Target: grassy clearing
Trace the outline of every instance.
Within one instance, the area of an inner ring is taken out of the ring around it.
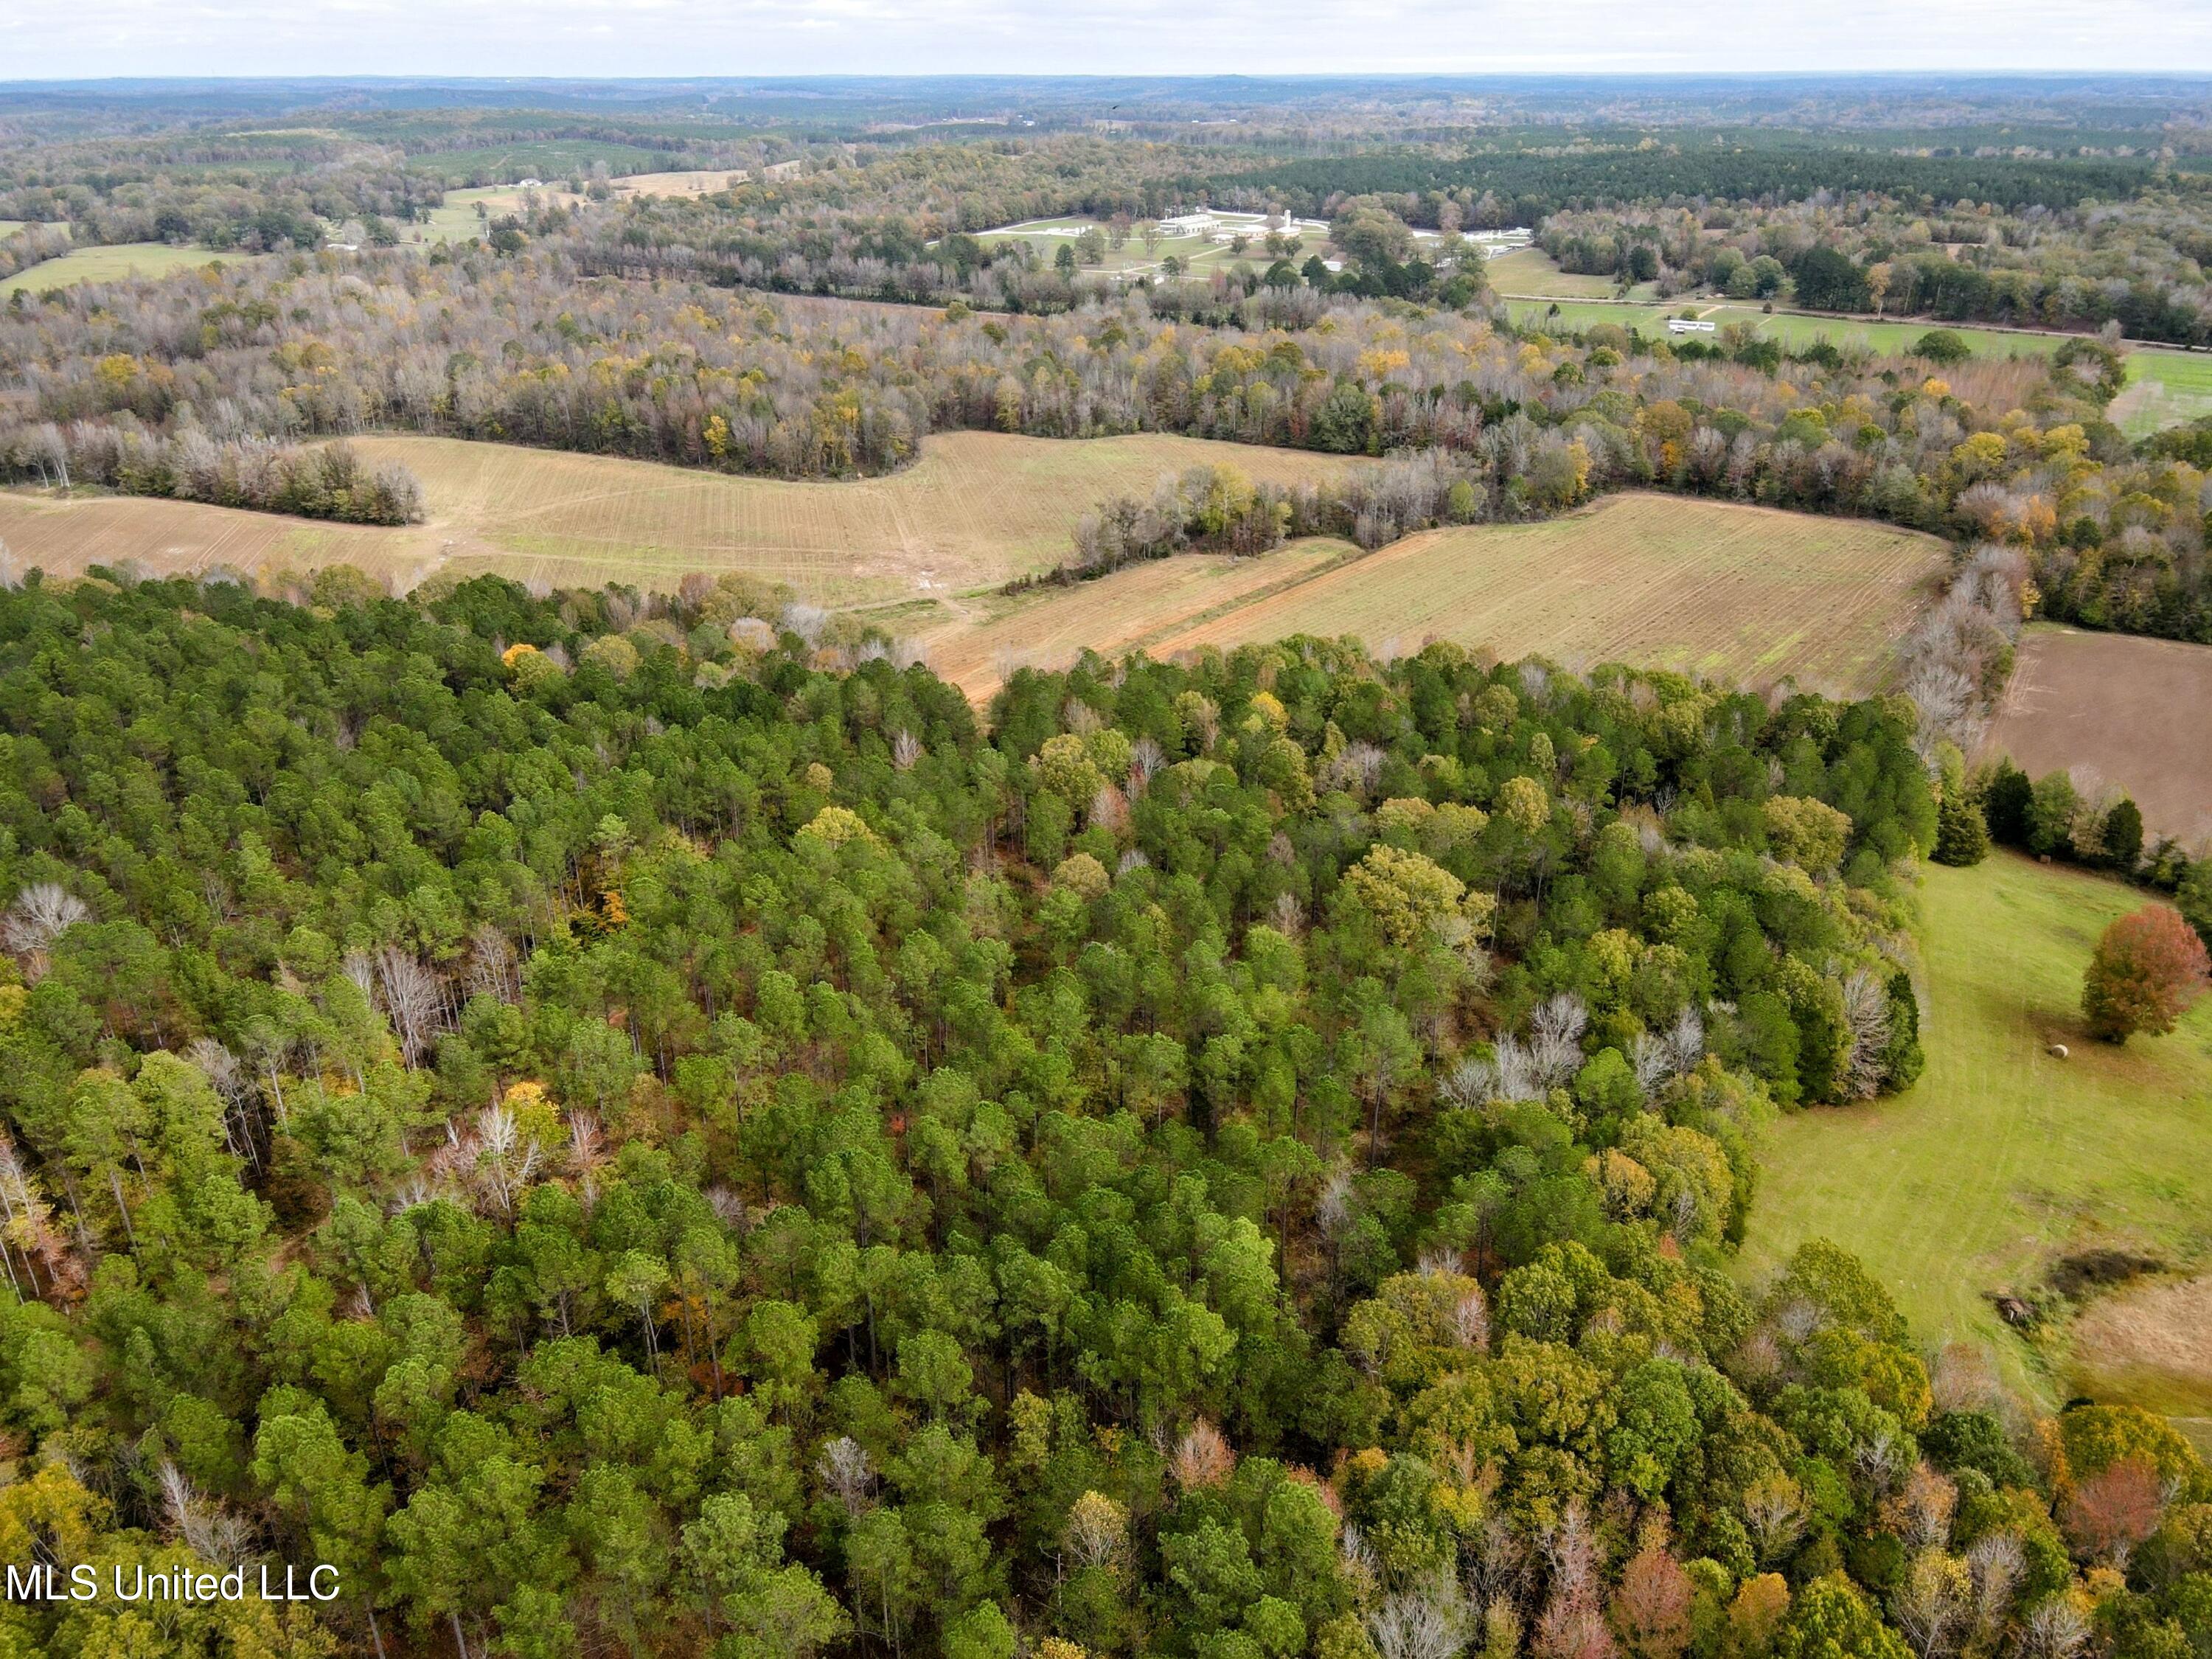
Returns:
[[[20,289],[33,294],[87,283],[112,282],[134,277],[159,277],[229,258],[252,256],[222,255],[201,247],[174,247],[160,242],[89,246],[27,267],[0,285],[0,294],[11,294]]]
[[[1072,442],[981,432],[932,437],[917,464],[889,478],[805,483],[740,477],[635,461],[441,439],[383,436],[357,441],[364,459],[406,465],[423,485],[430,521],[402,529],[326,526],[181,502],[121,499],[48,502],[20,495],[0,496],[0,533],[21,562],[60,570],[133,558],[154,569],[347,562],[407,585],[442,566],[577,585],[613,580],[671,587],[691,570],[748,570],[832,605],[956,596],[1060,561],[1078,520],[1110,495],[1149,492],[1161,473],[1218,462],[1281,483],[1339,477],[1371,461],[1153,434]]]
[[[2212,1002],[2200,1006],[2172,1035],[2114,1048],[2087,1039],[2078,1012],[2081,978],[2097,935],[2111,919],[2144,902],[2142,893],[2110,880],[2002,854],[1969,871],[1929,867],[1921,896],[1927,1070],[1916,1087],[1893,1100],[1789,1115],[1769,1132],[1743,1267],[1756,1276],[1805,1240],[1826,1236],[1860,1255],[1895,1294],[1922,1342],[1965,1339],[1995,1350],[2013,1381],[2053,1401],[2085,1387],[2112,1398],[2130,1398],[2128,1377],[2103,1374],[2089,1344],[2031,1348],[1996,1319],[1986,1294],[2034,1287],[2056,1260],[2082,1249],[2123,1246],[2185,1263],[2212,1243]],[[2046,1052],[2055,1041],[2072,1050],[2063,1061]]]
[[[1841,319],[1785,311],[1765,313],[1755,305],[1686,297],[1663,302],[1566,300],[1508,302],[1516,321],[1566,331],[1606,322],[1640,331],[1648,337],[1664,334],[1667,319],[1688,313],[1723,326],[1743,323],[1789,347],[1800,348],[1825,340],[1840,348],[1862,347],[1881,353],[1905,353],[1923,335],[1939,326],[1958,334],[1976,354],[2001,357],[2056,350],[2071,335],[1954,327],[1923,320],[1881,321]]]
[[[1566,299],[1608,300],[1614,294],[1614,280],[1608,276],[1565,272],[1543,249],[1531,246],[1490,258],[1485,269],[1491,285],[1497,292]]]
[[[1701,309],[1701,314],[1722,325],[1740,322],[1756,325],[1762,336],[1797,349],[1825,339],[1840,349],[1859,347],[1886,354],[1907,354],[1924,335],[1940,327],[1958,335],[1975,355],[2001,358],[2052,352],[2069,336],[1959,327],[1919,319],[1893,322],[1836,319],[1783,311],[1766,314],[1753,305],[1724,305]]]
[[[2127,356],[2128,385],[2111,407],[2112,418],[2129,437],[2140,439],[2165,428],[2212,414],[2212,354],[2162,350],[2136,350]]]
[[[0,239],[4,239],[24,228],[29,222],[0,219]]]
[[[1264,245],[1267,228],[1262,215],[1213,209],[1222,240],[1204,234],[1158,235],[1150,249],[1134,232],[1121,249],[1108,248],[1100,264],[1083,268],[1109,274],[1159,275],[1167,258],[1179,258],[1186,272],[1203,273],[1246,265],[1262,270],[1274,261]],[[1088,216],[1031,220],[974,234],[987,248],[1009,242],[1032,247],[1049,264],[1060,246],[1071,244],[1087,228],[1109,229],[1103,222]],[[1329,249],[1328,227],[1318,221],[1292,221],[1282,228],[1298,246],[1287,255],[1295,267]],[[1240,234],[1249,239],[1244,252],[1236,252],[1227,238]],[[1413,231],[1417,245],[1439,240],[1437,231]],[[1610,283],[1601,279],[1567,278],[1571,282],[1597,282],[1596,292],[1610,292]]]
[[[1148,635],[1159,651],[1231,645],[1301,633],[1358,635],[1376,648],[1414,649],[1431,637],[1449,639],[1510,659],[1540,653],[1570,664],[1620,660],[1768,683],[1793,674],[1805,685],[1862,692],[1882,683],[1894,647],[1945,559],[1936,539],[1866,521],[1822,518],[1657,495],[1624,495],[1560,520],[1425,532],[1182,629]],[[1126,597],[1132,609],[1150,603],[1139,572]]]
[[[2212,646],[2039,625],[2026,633],[2001,710],[1984,746],[1988,754],[2008,753],[2033,775],[2069,769],[2084,786],[2111,785],[2135,798],[2152,836],[2165,833],[2191,843],[2212,833],[2212,732],[2201,719],[2176,720],[2176,713],[2212,708]]]
[[[1641,332],[1647,339],[1665,335],[1665,320],[1686,309],[1702,309],[1674,302],[1664,306],[1613,300],[1580,300],[1561,298],[1552,300],[1508,301],[1505,307],[1516,325],[1564,334],[1605,323]],[[1492,280],[1497,283],[1493,261]]]

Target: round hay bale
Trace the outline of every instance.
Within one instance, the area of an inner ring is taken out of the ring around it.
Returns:
[[[2048,1052],[2052,1057],[2063,1060],[2069,1058],[2069,1051],[2066,1043],[2054,1042],[2049,1045]]]

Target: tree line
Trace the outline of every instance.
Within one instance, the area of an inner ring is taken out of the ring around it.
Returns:
[[[124,494],[198,501],[219,506],[361,524],[397,526],[422,520],[422,491],[410,471],[394,463],[368,469],[343,441],[314,447],[248,437],[219,441],[196,426],[171,436],[81,421],[64,428],[50,424],[0,437],[0,481],[66,492],[88,485]]]
[[[2093,331],[2115,325],[2129,337],[2194,346],[2212,340],[2197,263],[2210,251],[2205,195],[2194,185],[2067,208],[2012,210],[1986,203],[1929,204],[1875,192],[1815,202],[1630,205],[1556,213],[1544,222],[1538,240],[1566,270],[1656,283],[1662,297],[1704,290],[1741,299],[1785,296],[1816,310]]]
[[[1480,191],[1511,204],[1515,222],[1528,224],[1562,210],[1612,204],[1719,201],[1775,204],[1872,191],[1932,205],[1959,201],[1987,202],[2008,210],[2075,208],[2088,199],[2125,199],[2160,177],[2154,161],[2112,157],[1906,155],[1867,147],[1835,135],[1690,131],[1657,136],[1638,131],[1572,148],[1552,143],[1370,149],[1343,155],[1297,160],[1217,178],[1219,188],[1269,191],[1300,214],[1322,210],[1332,196],[1395,194],[1435,204],[1461,191]]]
[[[558,239],[504,256],[481,246],[453,255],[334,254],[93,290],[0,312],[0,360],[16,378],[0,396],[0,453],[34,456],[51,426],[71,446],[146,447],[196,431],[217,444],[262,436],[292,442],[390,428],[790,477],[878,474],[909,462],[929,432],[981,428],[1069,439],[1149,430],[1344,453],[1448,453],[1473,495],[1468,522],[1559,511],[1607,488],[1655,486],[1816,512],[1856,514],[2023,550],[2034,580],[2021,609],[2086,624],[2186,639],[2212,639],[2197,468],[2185,447],[2132,451],[2103,414],[2124,379],[2118,355],[2094,338],[2070,342],[2047,359],[1887,359],[1819,344],[1792,354],[1743,331],[1676,345],[1602,325],[1574,340],[1515,330],[1497,319],[1300,290],[1295,307],[1240,297],[1231,322],[1200,329],[1135,291],[1061,314],[1012,316],[775,296],[690,282],[580,279]]]

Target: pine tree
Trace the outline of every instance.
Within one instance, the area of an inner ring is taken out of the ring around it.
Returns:
[[[2131,799],[2123,796],[2107,812],[2102,830],[2106,856],[2114,867],[2125,874],[2133,872],[2142,858],[2143,825],[2141,811]]]
[[[1932,856],[1936,862],[1954,866],[1969,866],[1980,863],[1988,854],[1991,840],[1982,807],[1964,788],[1946,788],[1939,806],[1936,842]]]

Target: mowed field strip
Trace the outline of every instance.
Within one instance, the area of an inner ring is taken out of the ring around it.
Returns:
[[[131,498],[50,499],[0,495],[0,533],[21,564],[63,573],[133,559],[151,570],[348,562],[409,586],[442,567],[581,586],[616,580],[668,588],[692,570],[751,572],[829,605],[954,597],[1060,561],[1079,520],[1112,495],[1149,494],[1161,474],[1218,463],[1280,484],[1327,481],[1379,462],[1152,434],[1078,441],[957,432],[929,438],[917,463],[890,477],[799,483],[740,477],[630,460],[436,438],[370,436],[355,443],[364,460],[404,464],[423,484],[428,522],[398,529],[330,526],[188,503]]]
[[[2027,630],[2018,650],[2015,670],[1985,745],[1985,754],[2008,753],[2031,775],[2082,769],[2079,781],[2124,789],[2139,805],[2148,832],[2192,842],[2212,831],[2212,646],[2039,625]]]
[[[1056,665],[1075,653],[1070,640],[1118,648],[1140,643],[1157,655],[1303,635],[1358,636],[1373,647],[1413,650],[1432,637],[1490,650],[1506,660],[1537,653],[1571,665],[1618,660],[1769,684],[1793,675],[1805,686],[1859,694],[1879,688],[1892,670],[1895,644],[1932,592],[1946,556],[1938,539],[1869,521],[1820,517],[1653,494],[1613,495],[1565,518],[1522,525],[1473,526],[1420,533],[1360,558],[1330,557],[1311,570],[1277,562],[1311,557],[1294,547],[1249,562],[1249,593],[1195,588],[1185,560],[1140,566],[1076,588],[1049,590],[969,629],[946,629],[933,642],[933,656],[972,690],[991,683],[990,664]]]

